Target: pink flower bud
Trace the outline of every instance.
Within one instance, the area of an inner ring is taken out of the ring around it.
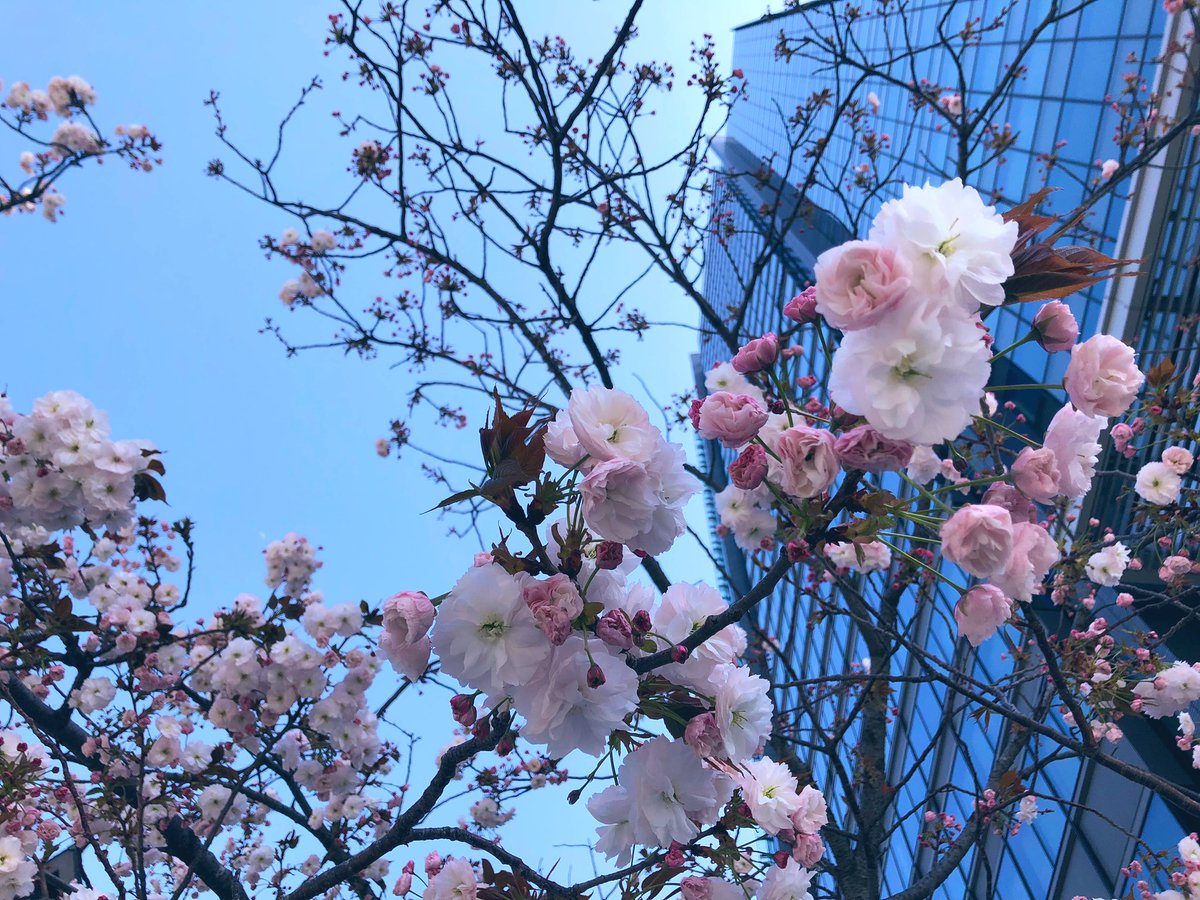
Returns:
[[[811,549],[807,542],[803,540],[787,542],[786,550],[789,562],[796,563],[808,558],[811,553]]]
[[[675,646],[672,650],[671,657],[674,663],[682,664],[690,657],[690,650],[685,646],[681,644]]]
[[[761,337],[752,340],[739,349],[731,361],[732,366],[738,373],[747,374],[757,372],[769,368],[776,360],[778,356],[778,337],[773,333],[767,333]]]
[[[807,288],[785,305],[784,314],[787,318],[800,324],[805,324],[816,320],[818,316],[816,309],[816,297],[817,293],[816,286],[814,285]]]
[[[1069,350],[1075,343],[1079,335],[1079,330],[1077,322],[1069,307],[1060,301],[1055,300],[1047,303],[1040,308],[1033,321],[1033,329],[1037,336],[1036,340],[1045,349],[1050,352]]]
[[[768,462],[767,455],[763,447],[757,444],[749,444],[729,466],[729,474],[731,482],[741,490],[752,490],[760,485],[766,477],[768,469]]]
[[[1122,423],[1118,423],[1109,430],[1115,449],[1119,452],[1124,452],[1135,435],[1129,424]]]
[[[622,564],[624,550],[623,545],[614,541],[601,541],[597,547],[596,554],[596,565],[599,570],[615,570]]]
[[[748,395],[717,391],[701,401],[694,401],[690,415],[699,436],[705,440],[718,440],[727,448],[731,449],[742,446],[751,440],[767,422],[769,417],[767,410],[755,399]]]
[[[598,688],[607,682],[603,671],[598,664],[594,663],[589,668],[586,675],[586,681],[588,686],[593,689]]]
[[[789,861],[790,855],[787,851],[780,850],[775,852],[773,856],[775,864],[781,869],[786,868],[787,862]]]
[[[621,649],[627,650],[633,647],[633,632],[631,624],[625,612],[619,609],[611,609],[602,615],[596,625],[596,633],[600,640],[609,645]]]
[[[673,868],[679,868],[684,866],[686,862],[681,845],[677,842],[673,841],[667,854],[664,859],[664,865]]]
[[[474,704],[474,697],[466,694],[455,694],[450,701],[452,715],[455,721],[465,726],[470,726],[475,722],[477,714]]]
[[[719,755],[724,752],[724,745],[715,713],[710,711],[696,716],[689,720],[684,733],[684,740],[701,758]]]
[[[444,862],[438,852],[435,850],[426,855],[424,865],[427,878],[431,878],[440,872],[444,865]]]
[[[635,639],[638,639],[651,631],[653,627],[652,620],[650,614],[647,610],[638,610],[635,613],[631,622],[635,635]]]

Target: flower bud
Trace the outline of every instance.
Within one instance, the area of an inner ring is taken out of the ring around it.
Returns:
[[[607,682],[603,671],[598,664],[594,663],[589,668],[586,675],[586,681],[588,686],[593,689],[598,688]]]
[[[768,467],[767,455],[763,447],[757,444],[751,444],[745,448],[729,466],[729,474],[731,482],[738,488],[744,490],[752,490],[760,485],[767,475]]]
[[[438,852],[435,850],[429,853],[426,857],[424,865],[427,878],[431,878],[440,872],[444,865],[444,862]]]
[[[732,367],[741,374],[748,374],[764,370],[773,365],[778,356],[778,337],[773,333],[769,332],[759,338],[753,339],[740,348],[731,361]]]
[[[789,859],[789,855],[787,851],[783,850],[775,851],[774,858],[775,863],[780,869],[785,868]]]
[[[634,615],[631,623],[636,639],[640,640],[640,638],[650,632],[653,627],[651,616],[647,610],[638,610]]]
[[[609,645],[621,649],[627,650],[632,648],[634,642],[632,626],[625,612],[619,609],[610,609],[601,617],[596,625],[596,633],[600,640]]]
[[[672,650],[671,657],[674,663],[678,663],[680,664],[686,661],[690,655],[690,650],[685,646],[681,644],[675,646]]]
[[[811,553],[811,549],[806,541],[800,540],[798,541],[791,541],[787,543],[786,548],[787,555],[789,562],[796,563],[808,558]]]
[[[601,541],[597,547],[595,560],[597,568],[603,570],[613,570],[619,567],[623,560],[623,545],[615,541]]]
[[[664,859],[664,865],[673,868],[680,868],[684,866],[686,862],[681,846],[678,841],[673,841],[667,854]]]
[[[1060,301],[1054,300],[1043,305],[1034,318],[1032,327],[1038,343],[1049,352],[1068,350],[1074,345],[1080,333],[1077,322],[1069,307]]]
[[[787,303],[784,308],[784,315],[789,319],[800,324],[805,324],[816,320],[818,316],[816,309],[816,287],[814,285],[807,288]]]
[[[471,726],[476,720],[477,712],[474,706],[474,696],[465,694],[456,694],[451,698],[450,703],[454,720],[463,726]]]

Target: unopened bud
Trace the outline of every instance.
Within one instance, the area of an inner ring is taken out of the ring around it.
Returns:
[[[474,706],[474,696],[465,694],[456,694],[450,700],[452,715],[455,721],[464,726],[470,726],[476,721],[477,713]]]
[[[784,315],[789,319],[800,324],[805,324],[816,320],[818,316],[816,309],[816,287],[811,285],[787,303],[784,308]]]
[[[640,638],[651,631],[653,627],[652,620],[650,614],[647,610],[638,610],[634,615],[631,623],[636,636]]]
[[[619,542],[611,541],[603,541],[597,546],[596,559],[596,565],[599,570],[613,570],[619,567],[623,560],[624,547]]]
[[[681,644],[673,647],[671,656],[674,663],[682,663],[686,661],[690,655],[690,650],[685,646]]]
[[[606,681],[604,673],[598,664],[593,663],[588,669],[586,677],[587,683],[590,688],[596,689],[603,685]]]

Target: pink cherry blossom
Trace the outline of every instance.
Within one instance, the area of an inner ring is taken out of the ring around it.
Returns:
[[[869,241],[851,241],[823,252],[815,264],[817,312],[832,326],[844,331],[856,330],[876,324],[901,304],[909,290],[911,270],[907,261],[892,248]]]
[[[993,635],[1010,617],[1012,609],[1012,601],[998,588],[989,584],[980,584],[972,588],[962,596],[955,607],[954,614],[960,635],[965,638],[976,648]]]
[[[1039,503],[1050,503],[1060,492],[1059,482],[1060,478],[1056,457],[1053,451],[1044,447],[1036,449],[1025,447],[1019,453],[1010,470],[1015,485],[1029,499]]]
[[[1180,475],[1186,474],[1192,467],[1194,463],[1194,455],[1184,447],[1174,446],[1164,450],[1160,459],[1175,472]]]
[[[832,485],[839,471],[833,435],[828,431],[803,425],[797,425],[784,431],[773,439],[772,448],[776,456],[769,459],[769,477],[780,485],[783,491],[793,497],[806,498],[815,496],[823,492]]]
[[[751,444],[745,448],[729,466],[730,481],[739,489],[748,491],[759,487],[767,475],[769,466],[767,454],[763,447],[757,444]]]
[[[875,474],[892,471],[898,471],[908,466],[912,458],[914,449],[913,445],[907,442],[886,437],[870,425],[860,425],[838,436],[835,442],[835,450],[842,466],[847,469],[857,469]]]
[[[727,448],[737,448],[749,442],[767,422],[769,415],[766,409],[753,397],[720,391],[694,403],[691,416],[699,436],[706,440],[718,440]]]
[[[983,578],[1001,572],[1008,566],[1013,550],[1013,527],[1009,511],[1001,507],[982,504],[968,504],[959,509],[941,526],[942,550],[945,557],[971,574]]]
[[[1145,379],[1135,363],[1135,355],[1133,349],[1118,339],[1101,333],[1074,347],[1064,379],[1064,385],[1073,404],[1082,413],[1109,417],[1120,416],[1128,410]]]

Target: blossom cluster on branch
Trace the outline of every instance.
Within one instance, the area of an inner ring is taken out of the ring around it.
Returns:
[[[32,145],[33,149],[22,150],[19,157],[21,176],[10,179],[0,176],[0,214],[25,213],[40,210],[47,221],[56,221],[66,200],[56,185],[67,170],[80,166],[89,159],[101,161],[108,156],[124,159],[133,170],[149,172],[162,161],[155,155],[162,146],[146,125],[123,124],[113,127],[111,138],[104,138],[90,111],[98,99],[95,89],[82,77],[75,75],[69,77],[54,76],[44,88],[34,88],[26,81],[17,81],[10,85],[0,106],[0,123]],[[50,134],[40,134],[40,126],[53,117],[61,119]]]

